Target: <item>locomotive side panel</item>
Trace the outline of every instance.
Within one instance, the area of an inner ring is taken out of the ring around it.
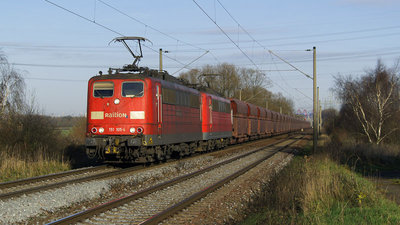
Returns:
[[[163,83],[162,94],[162,112],[163,116],[162,133],[163,144],[177,143],[182,142],[187,142],[201,140],[202,136],[200,112],[200,106],[199,93],[186,88],[181,87],[174,85]]]
[[[205,93],[201,93],[202,115],[202,124],[203,140],[207,140],[221,138],[228,138],[232,137],[232,123],[231,116],[230,101],[226,99]]]

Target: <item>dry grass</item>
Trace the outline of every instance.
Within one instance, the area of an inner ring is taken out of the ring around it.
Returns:
[[[340,164],[344,164],[348,166],[352,169],[363,174],[368,175],[372,175],[380,171],[385,171],[400,170],[400,149],[398,146],[388,145],[383,145],[359,144],[351,142],[341,143],[332,142],[327,145],[323,150],[325,154],[329,155],[329,157],[335,161]]]
[[[6,147],[0,151],[0,182],[20,179],[42,175],[63,171],[69,170],[70,166],[69,162],[64,161],[61,152],[60,154],[50,153],[43,148],[40,148],[36,151],[28,155],[27,154],[23,154],[19,147]]]
[[[350,170],[348,166],[341,166],[331,159],[329,155],[325,153],[315,155],[296,157],[291,164],[276,176],[270,183],[265,185],[263,196],[258,196],[249,206],[250,212],[255,213],[241,224],[351,224],[400,224],[400,209],[396,204],[385,199],[373,184]]]

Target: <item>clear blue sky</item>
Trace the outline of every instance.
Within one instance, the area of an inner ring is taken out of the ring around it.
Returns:
[[[231,63],[241,67],[258,68],[263,70],[272,81],[271,91],[281,93],[294,101],[296,109],[312,111],[312,82],[299,72],[291,71],[268,71],[272,70],[288,70],[292,69],[277,58],[270,55],[267,50],[271,50],[306,73],[312,75],[312,53],[303,50],[317,46],[317,60],[318,84],[323,107],[329,107],[333,101],[330,89],[334,83],[333,75],[342,74],[360,75],[367,69],[375,67],[378,58],[391,67],[400,56],[400,0],[331,0],[323,1],[311,0],[299,1],[295,0],[277,1],[253,0],[243,1],[213,0],[195,0],[210,18],[192,1],[164,1],[156,0],[140,1],[122,0],[118,1],[102,0],[50,0],[54,3],[126,36],[143,36],[151,40],[143,50],[145,56],[140,65],[158,69],[158,48],[170,51],[164,59],[164,68],[172,74],[203,54],[207,50],[211,51],[192,64],[188,68],[200,67],[206,64]],[[34,95],[39,106],[48,115],[82,115],[86,113],[87,80],[101,70],[105,72],[108,67],[119,67],[132,61],[131,57],[123,47],[116,43],[108,45],[111,40],[119,35],[51,4],[43,0],[23,0],[19,1],[3,0],[0,4],[0,49],[8,58],[15,68],[23,72],[28,89],[29,95]],[[251,36],[250,38],[227,13],[223,6],[232,16]],[[221,31],[213,21],[241,48],[236,47]],[[241,50],[251,59],[246,57]]]

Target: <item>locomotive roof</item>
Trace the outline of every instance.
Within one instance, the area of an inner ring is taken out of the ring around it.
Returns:
[[[150,77],[152,77],[171,82],[183,84],[181,81],[165,72],[159,73],[158,71],[154,70],[145,69],[135,73],[134,72],[126,73],[117,72],[112,74],[101,75],[97,75],[91,78],[91,79],[95,80],[106,79],[144,79]]]
[[[118,72],[111,74],[101,75],[97,75],[91,78],[92,80],[115,79],[143,79],[151,77],[177,84],[198,90],[199,91],[204,92],[215,95],[215,96],[222,97],[222,95],[216,91],[206,87],[197,85],[194,85],[187,82],[185,80],[179,79],[169,74],[166,71],[160,72],[157,70],[150,69],[146,68],[141,68],[140,72],[132,73],[134,72],[128,72],[124,73]]]

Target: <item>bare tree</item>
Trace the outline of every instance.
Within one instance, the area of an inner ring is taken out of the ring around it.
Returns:
[[[369,143],[379,144],[386,138],[398,129],[398,121],[392,120],[399,112],[400,103],[399,100],[399,78],[396,73],[397,69],[397,66],[391,69],[387,69],[379,59],[376,68],[367,72],[366,75],[354,80],[351,76],[340,76],[336,77],[336,81],[335,90],[338,96],[346,106],[350,108],[351,112],[358,122],[361,128],[359,132],[367,137]]]
[[[233,96],[239,85],[239,79],[236,66],[230,64],[224,63],[225,64],[220,64],[216,66],[208,65],[203,66],[201,69],[193,69],[187,72],[179,74],[179,78],[183,79],[192,84],[198,84],[209,88],[219,93],[225,97],[229,98]]]
[[[234,65],[225,63],[214,66],[210,65],[206,65],[199,69],[193,69],[185,73],[181,73],[179,77],[192,84],[197,84],[205,86],[218,92],[226,98],[232,98],[241,99],[248,102],[265,108],[268,101],[268,108],[279,112],[282,107],[282,113],[293,114],[293,102],[289,99],[285,98],[281,93],[274,94],[266,89],[271,85],[266,75],[260,71],[247,68],[239,68]]]
[[[198,69],[191,69],[190,71],[183,73],[180,74],[179,78],[183,79],[190,83],[191,84],[198,84],[199,82],[199,75],[201,75],[201,71]]]
[[[20,73],[13,68],[10,64],[7,59],[4,55],[0,55],[0,116],[3,117],[5,113],[10,112],[17,111],[22,109],[24,105],[24,92],[25,84],[23,79]]]

